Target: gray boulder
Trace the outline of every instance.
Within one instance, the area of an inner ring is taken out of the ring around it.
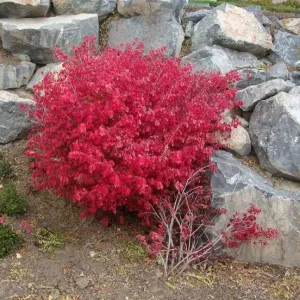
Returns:
[[[252,12],[257,19],[262,25],[267,26],[273,25],[273,22],[267,17],[263,14],[263,10],[262,10],[260,5],[252,5],[245,8],[248,12]]]
[[[300,95],[300,86],[296,86],[292,88],[289,92],[289,94],[294,95]]]
[[[192,21],[189,21],[186,26],[185,31],[185,37],[190,38],[192,37],[194,28],[193,28],[194,26]]]
[[[175,16],[176,20],[180,21],[183,14],[183,9],[187,4],[189,0],[118,0],[117,8],[119,13],[125,17],[129,17],[137,15],[148,16],[158,12],[170,12]]]
[[[267,73],[267,80],[277,79],[281,79],[286,80],[289,78],[289,72],[287,67],[285,63],[283,62],[278,62],[269,69]]]
[[[273,48],[272,40],[271,36],[253,14],[241,8],[228,4],[222,4],[215,9],[195,25],[193,38],[192,41],[192,50],[194,51],[202,48],[206,46],[211,46],[215,44],[236,50],[248,52],[260,56],[265,56],[267,51]]]
[[[4,91],[0,91],[0,144],[5,144],[16,140],[17,139],[22,137],[29,129],[31,125],[31,122],[27,114],[24,110],[20,108],[20,105],[27,106],[34,106],[35,102],[32,100],[20,97],[12,93]]]
[[[300,85],[300,71],[294,70],[295,71],[290,71],[289,74],[290,80],[296,84],[296,85]]]
[[[262,83],[266,81],[266,79],[267,73],[265,69],[258,69],[260,68],[255,69],[251,69],[245,68],[247,69],[242,69],[237,71],[241,79],[236,83],[237,90],[238,89],[243,89],[253,85],[257,85]]]
[[[276,30],[275,35],[274,49],[269,57],[270,60],[274,62],[285,62],[287,65],[292,66],[296,66],[298,61],[300,61],[299,52],[300,39],[300,35],[296,35],[292,34],[282,31],[277,31]]]
[[[273,96],[282,91],[288,92],[296,85],[289,81],[285,81],[281,79],[274,79],[254,86],[250,86],[237,92],[237,100],[244,102],[241,107],[243,111],[251,111],[259,101],[266,99]]]
[[[13,18],[36,17],[45,17],[47,13],[50,6],[50,0],[24,0],[20,1],[12,0],[0,0],[0,18]]]
[[[222,151],[217,151],[212,159],[218,170],[212,176],[211,182],[212,196],[212,205],[217,208],[224,207],[227,211],[227,215],[221,215],[215,222],[215,227],[213,233],[216,235],[223,231],[231,216],[236,212],[242,212],[253,204],[261,209],[261,214],[257,216],[257,223],[266,228],[277,228],[279,234],[277,239],[268,240],[269,246],[247,244],[235,249],[228,250],[229,254],[238,260],[287,266],[300,266],[300,193],[275,189],[272,184],[252,170],[241,163],[229,153]]]
[[[192,24],[195,24],[199,22],[201,20],[211,12],[211,10],[203,9],[199,10],[186,13],[183,18],[183,22],[186,23],[190,21],[194,23]]]
[[[104,18],[115,10],[117,5],[117,0],[93,0],[89,1],[83,0],[52,0],[54,8],[56,14],[59,15],[68,14],[66,15],[85,13],[98,14],[101,19]]]
[[[242,52],[238,52],[233,50],[224,48],[219,46],[215,46],[209,47],[207,46],[184,57],[183,56],[182,63],[184,64],[188,63],[194,65],[193,70],[196,72],[200,71],[211,72],[215,71],[220,72],[224,74],[230,71],[241,68],[253,68],[262,64],[253,54]]]
[[[251,141],[248,133],[246,129],[239,125],[237,127],[232,129],[230,137],[223,142],[225,149],[236,154],[240,156],[244,156],[248,155],[251,151]]]
[[[7,64],[1,64],[0,62],[0,90],[2,90],[14,88],[19,88],[27,84],[31,78],[34,72],[35,68],[35,64],[30,62],[24,61],[22,62],[18,62]]]
[[[52,63],[40,68],[36,71],[34,75],[28,84],[27,83],[26,89],[33,91],[33,87],[37,84],[41,82],[42,82],[43,78],[50,72],[58,72],[61,70],[62,66],[62,64],[60,63]]]
[[[33,62],[40,64],[45,64],[55,62],[53,55],[53,49],[57,47],[69,54],[72,54],[72,46],[79,45],[83,42],[85,36],[93,36],[98,41],[99,32],[98,15],[96,14],[78,14],[80,15],[65,16],[67,15],[48,18],[28,19],[0,19],[0,36],[3,48],[14,53],[27,54]]]
[[[127,19],[123,19],[112,21],[109,27],[108,40],[108,45],[112,47],[119,47],[128,43],[132,43],[137,39],[145,44],[146,51],[153,49],[157,49],[166,46],[165,54],[168,56],[177,56],[179,55],[184,38],[184,31],[180,25],[171,14],[160,12],[150,16],[137,16]]]
[[[261,102],[257,104],[250,120],[250,135],[253,146],[259,160],[261,167],[274,175],[278,175],[295,180],[300,180],[300,138],[299,134],[300,130],[300,95],[291,95],[283,92],[267,100]]]

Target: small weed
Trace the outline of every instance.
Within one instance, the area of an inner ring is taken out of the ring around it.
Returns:
[[[6,256],[16,249],[21,245],[21,241],[20,237],[15,234],[9,225],[5,224],[0,224],[0,258],[2,258]]]
[[[126,248],[125,251],[126,258],[131,262],[131,263],[140,261],[146,257],[146,251],[141,245],[133,243],[129,243]]]
[[[42,252],[53,254],[54,254],[55,250],[58,249],[62,249],[64,246],[65,240],[65,236],[63,233],[48,229],[49,228],[41,228],[37,230],[36,235],[36,240],[37,238],[36,244]]]
[[[0,154],[0,181],[11,177],[13,173],[13,170],[11,165],[9,161],[5,159],[5,158],[1,152]]]
[[[12,216],[20,214],[24,214],[26,211],[26,207],[27,199],[23,196],[18,194],[16,190],[16,188],[14,184],[10,182],[5,185],[4,186],[2,190],[0,190],[0,213],[5,215]]]

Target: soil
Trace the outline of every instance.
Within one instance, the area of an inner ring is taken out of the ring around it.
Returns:
[[[0,299],[31,299],[92,300],[101,299],[106,300],[149,299],[181,299],[222,299],[226,300],[243,299],[273,299],[300,299],[300,269],[292,268],[286,268],[238,262],[230,260],[225,260],[193,268],[177,278],[163,279],[161,268],[156,262],[134,250],[137,245],[135,235],[143,230],[134,219],[125,225],[114,225],[110,227],[103,227],[93,219],[80,220],[80,210],[69,201],[59,198],[49,191],[37,192],[31,186],[27,159],[24,155],[26,141],[19,141],[3,149],[5,156],[14,166],[14,181],[19,192],[28,197],[28,209],[26,214],[11,221],[18,233],[23,235],[24,240],[22,248],[16,251],[4,259],[0,260]],[[42,228],[47,228],[64,234],[65,238],[64,247],[52,253],[45,253],[41,251],[36,239],[36,232]],[[19,223],[25,220],[32,226],[32,233],[21,233]]]

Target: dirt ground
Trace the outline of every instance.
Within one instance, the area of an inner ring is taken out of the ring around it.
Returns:
[[[20,193],[26,194],[29,200],[27,213],[21,217],[11,220],[18,232],[18,224],[25,219],[32,227],[32,233],[23,233],[24,240],[22,248],[16,251],[4,259],[0,260],[0,299],[29,299],[94,300],[98,299],[109,300],[129,300],[134,299],[145,300],[168,299],[172,300],[191,299],[199,300],[214,299],[234,300],[239,299],[300,299],[300,269],[290,269],[231,261],[227,260],[189,270],[179,278],[172,278],[167,281],[163,279],[160,266],[146,256],[140,254],[135,235],[142,230],[133,220],[130,224],[105,228],[92,219],[82,220],[79,217],[80,210],[69,202],[56,197],[50,192],[35,192],[31,186],[27,160],[24,156],[25,140],[15,143],[5,150],[5,155],[14,166],[15,182]],[[41,228],[45,228],[63,233],[65,238],[64,247],[51,254],[42,252],[36,240],[36,232]]]

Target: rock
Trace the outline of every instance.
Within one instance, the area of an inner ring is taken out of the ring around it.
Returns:
[[[251,141],[248,133],[247,130],[242,127],[242,126],[238,125],[237,127],[232,129],[230,138],[227,139],[224,143],[225,148],[231,152],[232,152],[239,155],[240,156],[244,156],[248,155],[251,151]]]
[[[239,68],[256,67],[262,64],[254,55],[248,53],[235,51],[218,46],[214,46],[210,47],[207,46],[184,57],[183,56],[182,63],[184,64],[189,63],[194,65],[193,69],[195,72],[200,71],[212,72],[215,71],[220,72],[224,74],[228,72]]]
[[[186,23],[190,21],[194,23],[192,24],[195,24],[199,22],[201,20],[211,12],[211,10],[203,9],[195,11],[186,13],[183,18],[183,22]]]
[[[187,5],[188,1],[186,0],[129,0],[118,0],[118,4],[117,8],[119,13],[125,17],[129,17],[137,15],[148,16],[158,12],[171,12],[175,16],[176,20],[180,21],[182,16],[184,7]]]
[[[94,37],[98,41],[99,32],[98,15],[96,14],[78,14],[80,15],[68,16],[67,15],[48,18],[28,19],[0,19],[0,36],[3,48],[11,52],[29,55],[32,61],[39,64],[47,64],[56,61],[53,57],[53,49],[56,47],[60,48],[67,53],[72,54],[72,45],[80,45],[83,41],[84,37],[88,35]]]
[[[33,86],[41,82],[46,75],[50,72],[58,72],[61,70],[62,66],[62,64],[58,63],[52,63],[40,68],[36,71],[34,75],[28,84],[27,83],[26,89],[33,91]]]
[[[253,204],[261,209],[262,213],[257,216],[257,223],[266,228],[276,228],[279,232],[278,238],[269,240],[269,246],[247,244],[235,249],[228,250],[229,254],[239,260],[287,266],[300,266],[300,193],[298,192],[291,192],[275,189],[269,182],[249,168],[242,164],[229,153],[222,151],[217,151],[211,160],[216,164],[218,171],[213,174],[211,182],[212,196],[212,205],[215,207],[224,207],[227,211],[227,215],[221,215],[215,222],[214,234],[217,234],[224,229],[230,217],[236,212],[242,212]]]
[[[50,0],[1,0],[0,3],[0,18],[14,18],[35,17],[45,17],[49,9],[50,5]]]
[[[117,4],[117,0],[93,0],[89,1],[83,0],[52,0],[55,12],[58,15],[62,15],[66,14],[68,15],[73,14],[88,13],[95,14],[95,13],[99,15],[100,19],[104,19],[107,15],[113,12],[116,8]]]
[[[211,46],[215,44],[236,50],[241,51],[249,52],[255,55],[261,56],[265,56],[267,51],[273,48],[272,39],[271,35],[267,32],[259,21],[255,17],[252,13],[248,12],[244,9],[228,4],[222,4],[215,9],[194,26],[194,33],[192,41],[192,50],[194,51],[202,48],[206,46]]]
[[[256,18],[261,24],[269,26],[274,24],[273,23],[269,18],[264,15],[260,5],[252,5],[245,8],[245,9],[249,12],[253,13]]]
[[[185,37],[190,38],[191,38],[193,34],[193,30],[194,30],[193,28],[194,26],[192,21],[189,21],[186,26],[185,31]]]
[[[289,66],[296,66],[298,61],[300,60],[299,55],[300,35],[295,35],[282,31],[277,31],[276,30],[275,35],[274,49],[269,57],[270,60],[274,62],[284,62]]]
[[[250,86],[237,92],[237,100],[244,102],[240,109],[247,111],[252,110],[259,101],[269,98],[282,91],[288,92],[294,87],[293,83],[289,81],[285,81],[281,79],[274,79],[254,86]]]
[[[290,71],[289,76],[291,81],[295,83],[296,85],[300,85],[300,71]]]
[[[26,61],[30,62],[31,60],[29,56],[25,54],[16,53],[12,53],[12,57],[16,58],[18,60],[22,61]]]
[[[35,64],[27,61],[22,61],[24,62],[18,62],[6,64],[1,64],[0,62],[0,90],[15,88],[19,88],[27,84],[31,78],[34,72],[35,68]]]
[[[285,28],[291,32],[296,34],[299,35],[300,33],[300,18],[289,18],[287,19],[282,19],[281,21]]]
[[[80,289],[84,289],[88,287],[89,283],[89,278],[85,276],[81,277],[80,277],[75,280],[75,281],[77,285]]]
[[[31,122],[26,112],[23,111],[20,107],[20,105],[31,106],[35,105],[35,102],[32,100],[20,97],[12,93],[5,91],[0,91],[0,144],[5,144],[14,141],[19,138],[23,137],[24,134],[27,133],[31,125]]]
[[[150,16],[138,16],[127,19],[123,19],[112,21],[109,27],[108,40],[108,45],[112,47],[118,47],[123,44],[133,43],[137,38],[145,44],[146,51],[159,48],[166,46],[165,54],[168,56],[177,56],[179,55],[184,38],[184,33],[182,28],[172,15],[164,13],[157,13]]]
[[[291,95],[283,92],[267,100],[261,102],[257,104],[250,120],[250,136],[255,151],[258,157],[261,167],[274,175],[281,176],[295,180],[300,180],[300,139],[299,135],[300,129],[300,95]]]
[[[53,289],[51,293],[49,298],[52,297],[50,298],[54,300],[59,299],[60,295],[60,291],[57,289]]]
[[[262,83],[266,81],[266,79],[267,73],[265,69],[261,69],[257,68],[258,69],[245,69],[239,70],[237,71],[241,79],[236,84],[237,89],[243,89],[248,87],[252,85],[257,85]]]
[[[267,80],[277,79],[281,79],[286,80],[289,78],[289,72],[287,67],[285,63],[284,62],[280,62],[278,63],[277,63],[273,66],[267,71]]]
[[[292,88],[289,92],[289,94],[294,95],[300,95],[300,86],[296,86]]]

